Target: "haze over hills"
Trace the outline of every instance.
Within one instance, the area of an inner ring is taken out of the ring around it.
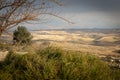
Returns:
[[[43,30],[35,30],[31,31],[31,33],[33,36],[32,42],[37,45],[37,44],[46,45],[52,45],[56,46],[57,45],[58,47],[62,47],[64,49],[71,50],[75,50],[84,52],[88,52],[99,55],[120,55],[113,51],[119,50],[120,48],[120,29],[43,29],[45,30],[41,29]],[[12,37],[8,35],[3,35],[0,39],[4,41],[8,41],[12,42]]]

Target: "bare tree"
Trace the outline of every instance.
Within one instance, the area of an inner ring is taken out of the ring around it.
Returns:
[[[64,18],[49,12],[46,10],[49,8],[48,5],[48,3],[52,2],[52,4],[56,4],[60,6],[63,5],[56,0],[0,0],[0,35],[7,30],[12,28],[21,23],[35,21],[40,20],[40,16],[44,14],[46,14],[54,16],[62,19],[70,23],[71,23],[71,22]]]

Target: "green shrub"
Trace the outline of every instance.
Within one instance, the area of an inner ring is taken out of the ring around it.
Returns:
[[[98,58],[94,57],[95,56],[89,55],[84,53],[84,54],[77,52],[68,52],[61,50],[57,48],[55,48],[49,47],[45,49],[40,51],[37,51],[37,53],[32,53],[21,55],[22,54],[17,54],[13,52],[10,52],[6,58],[5,61],[0,63],[0,80],[37,80],[115,80],[114,77],[115,76],[112,76],[111,70],[107,65],[107,64],[102,61]],[[117,78],[119,78],[118,75]]]
[[[52,47],[48,47],[45,49],[40,51],[40,56],[41,56],[47,59],[60,59],[63,53],[63,51],[61,49]]]
[[[20,25],[17,29],[17,31],[16,29],[13,33],[13,41],[16,45],[16,43],[19,44],[30,44],[32,37],[30,33],[25,27],[21,26]]]

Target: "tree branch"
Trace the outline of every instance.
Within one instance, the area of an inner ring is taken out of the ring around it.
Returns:
[[[59,18],[69,23],[73,24],[75,23],[71,22],[68,20],[60,16],[56,15],[52,13],[47,12],[43,12],[38,14],[44,14],[51,15],[55,17]]]

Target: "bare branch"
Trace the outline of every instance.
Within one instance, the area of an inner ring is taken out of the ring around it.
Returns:
[[[52,13],[44,12],[38,14],[44,14],[51,15],[55,17],[57,17],[69,23],[73,24],[75,23],[71,22],[68,20],[60,16],[56,15]]]
[[[5,31],[14,27],[21,23],[28,22],[41,20],[40,16],[41,17],[43,15],[50,15],[61,19],[69,23],[73,24],[73,23],[66,19],[62,17],[55,14],[49,10],[52,7],[50,6],[49,5],[50,1],[51,2],[56,4],[60,6],[62,6],[62,4],[56,0],[0,0],[0,35]]]

